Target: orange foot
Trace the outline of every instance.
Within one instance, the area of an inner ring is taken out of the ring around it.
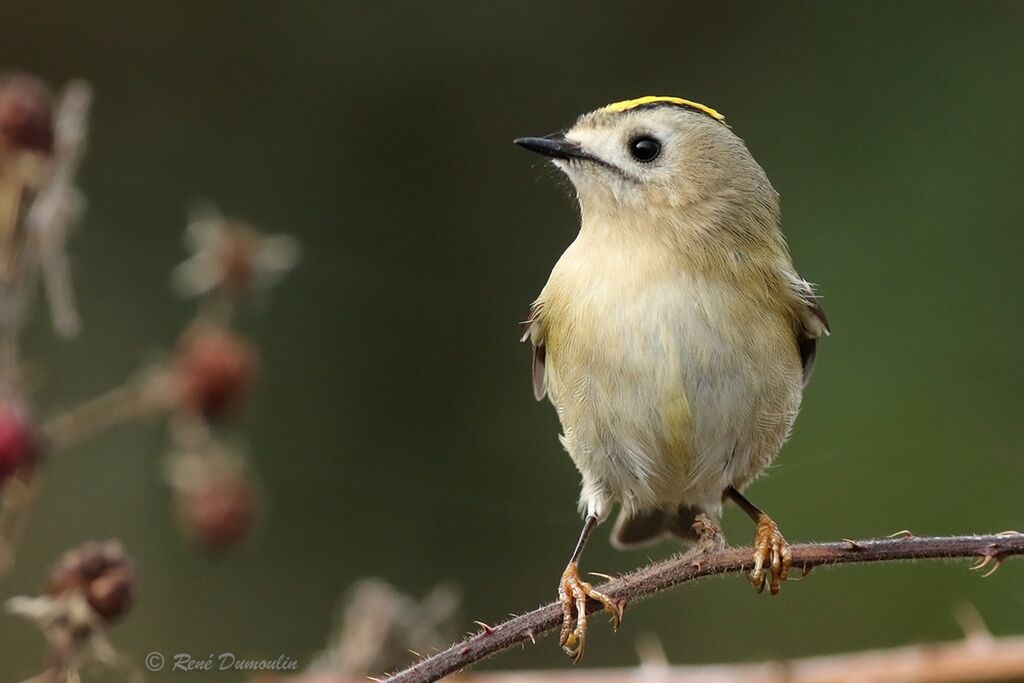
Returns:
[[[750,574],[750,579],[755,589],[758,593],[762,592],[767,578],[770,592],[773,596],[779,592],[781,582],[787,579],[792,562],[792,555],[788,544],[779,529],[777,524],[769,517],[762,513],[758,521],[754,539],[754,567]]]
[[[564,652],[577,664],[582,657],[585,649],[587,632],[587,600],[591,599],[603,605],[604,610],[612,616],[613,628],[617,629],[622,621],[625,604],[608,597],[580,578],[577,563],[571,562],[562,574],[558,590],[559,600],[562,606],[563,618],[560,640],[560,644]]]

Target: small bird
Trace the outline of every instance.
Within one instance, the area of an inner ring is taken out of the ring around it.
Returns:
[[[516,139],[514,143],[552,159],[573,183],[582,215],[579,234],[556,263],[527,320],[525,336],[533,346],[533,388],[536,399],[550,398],[562,424],[561,441],[582,476],[580,508],[585,524],[557,589],[563,613],[560,646],[578,662],[587,644],[586,600],[601,602],[618,626],[624,606],[580,579],[579,560],[590,533],[620,505],[611,543],[620,548],[637,547],[668,537],[694,541],[693,521],[699,513],[718,518],[724,499],[735,501],[755,522],[753,586],[776,594],[792,563],[789,547],[775,522],[740,493],[773,461],[791,432],[815,359],[818,341],[830,328],[811,284],[798,276],[779,226],[779,196],[744,144],[715,109],[677,97],[648,96],[612,104],[583,115],[565,133]]]

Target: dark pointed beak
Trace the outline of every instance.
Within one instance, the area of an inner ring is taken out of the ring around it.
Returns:
[[[567,139],[561,134],[556,134],[543,137],[527,137],[515,139],[514,143],[524,148],[542,155],[557,159],[566,160],[576,159],[592,161],[598,161],[595,157],[583,151],[578,144]]]

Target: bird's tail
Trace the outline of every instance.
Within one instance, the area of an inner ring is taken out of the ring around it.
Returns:
[[[698,537],[693,528],[694,519],[702,510],[687,506],[680,506],[675,509],[657,509],[629,515],[625,511],[621,511],[611,535],[612,545],[619,549],[631,549],[654,544],[666,538],[676,538],[689,543],[695,542]]]

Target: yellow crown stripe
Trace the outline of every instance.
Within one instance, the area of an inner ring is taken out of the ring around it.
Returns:
[[[603,111],[614,112],[624,112],[645,105],[663,103],[681,106],[699,111],[716,120],[724,123],[725,117],[714,109],[699,103],[677,97],[663,96],[645,96],[643,97],[612,103],[603,108]]]

